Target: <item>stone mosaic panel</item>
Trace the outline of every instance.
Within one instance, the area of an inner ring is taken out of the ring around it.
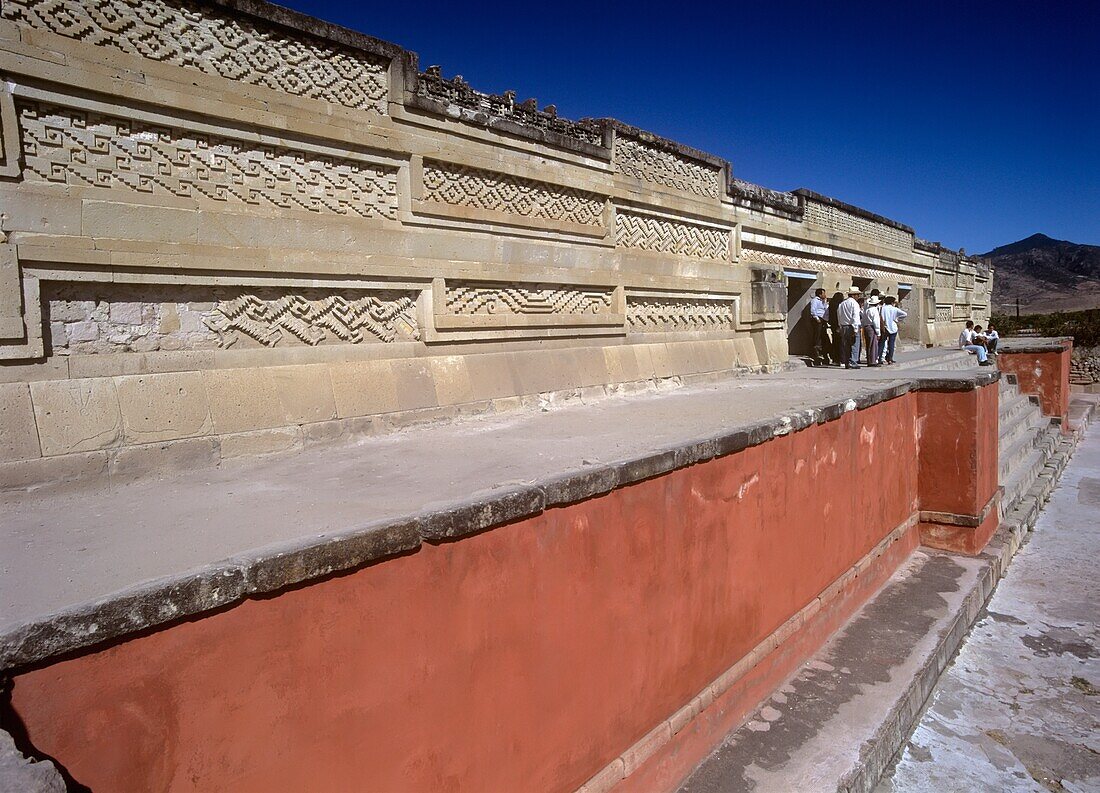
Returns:
[[[953,314],[952,306],[948,305],[936,305],[936,322],[952,322]]]
[[[660,184],[709,198],[718,198],[720,194],[719,171],[707,165],[629,138],[619,137],[615,144],[615,157],[616,165],[622,173],[648,182]]]
[[[397,169],[255,143],[70,108],[32,103],[19,103],[26,180],[107,188],[154,195],[168,195],[218,203],[302,210],[316,213],[397,219]]]
[[[806,201],[804,218],[806,222],[840,233],[869,240],[881,245],[910,250],[913,245],[913,236],[909,233],[842,210],[838,208],[810,200]]]
[[[707,299],[688,297],[645,296],[627,295],[627,324],[631,332],[711,331],[735,330],[736,325],[736,299]]]
[[[264,86],[292,95],[331,102],[349,108],[386,114],[388,94],[387,63],[368,54],[259,24],[239,15],[222,14],[214,6],[186,0],[167,2],[159,0],[4,0],[0,8],[2,18],[91,44],[165,63],[192,69],[247,84]]]
[[[616,246],[620,247],[693,257],[728,261],[730,257],[730,231],[682,222],[619,211],[616,216],[615,231]]]
[[[523,217],[560,221],[592,226],[602,225],[604,198],[582,190],[545,183],[450,163],[426,162],[424,166],[424,201],[468,207]]]
[[[448,283],[445,295],[445,312],[454,315],[547,315],[571,316],[599,314],[612,312],[614,289],[610,287],[579,287],[555,285],[509,286],[490,286]]]
[[[415,313],[417,292],[393,290],[347,290],[177,286],[46,282],[42,292],[53,352],[59,355],[208,349],[233,347],[315,346],[324,344],[390,342],[420,338]]]

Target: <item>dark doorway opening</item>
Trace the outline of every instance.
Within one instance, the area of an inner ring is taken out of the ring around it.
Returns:
[[[787,321],[789,354],[805,356],[812,355],[813,337],[808,308],[818,276],[813,273],[794,273],[787,271],[788,306]]]

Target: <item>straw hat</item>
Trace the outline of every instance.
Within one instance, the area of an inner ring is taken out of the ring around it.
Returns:
[[[857,287],[852,287],[848,290],[848,294],[852,296],[861,295],[863,294],[862,290]]]
[[[874,306],[879,304],[880,300],[878,296],[872,295],[868,301],[869,305]]]

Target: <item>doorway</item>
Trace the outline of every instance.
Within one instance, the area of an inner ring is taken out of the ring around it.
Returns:
[[[787,281],[788,304],[787,313],[788,351],[790,355],[808,356],[813,354],[813,332],[809,317],[808,307],[817,283],[818,274],[811,272],[787,270],[785,274]]]

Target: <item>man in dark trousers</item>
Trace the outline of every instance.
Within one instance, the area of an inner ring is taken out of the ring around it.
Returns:
[[[815,367],[831,364],[830,353],[831,348],[828,329],[829,313],[829,307],[825,297],[826,293],[824,289],[818,288],[810,302],[809,309],[813,338],[813,358]]]

